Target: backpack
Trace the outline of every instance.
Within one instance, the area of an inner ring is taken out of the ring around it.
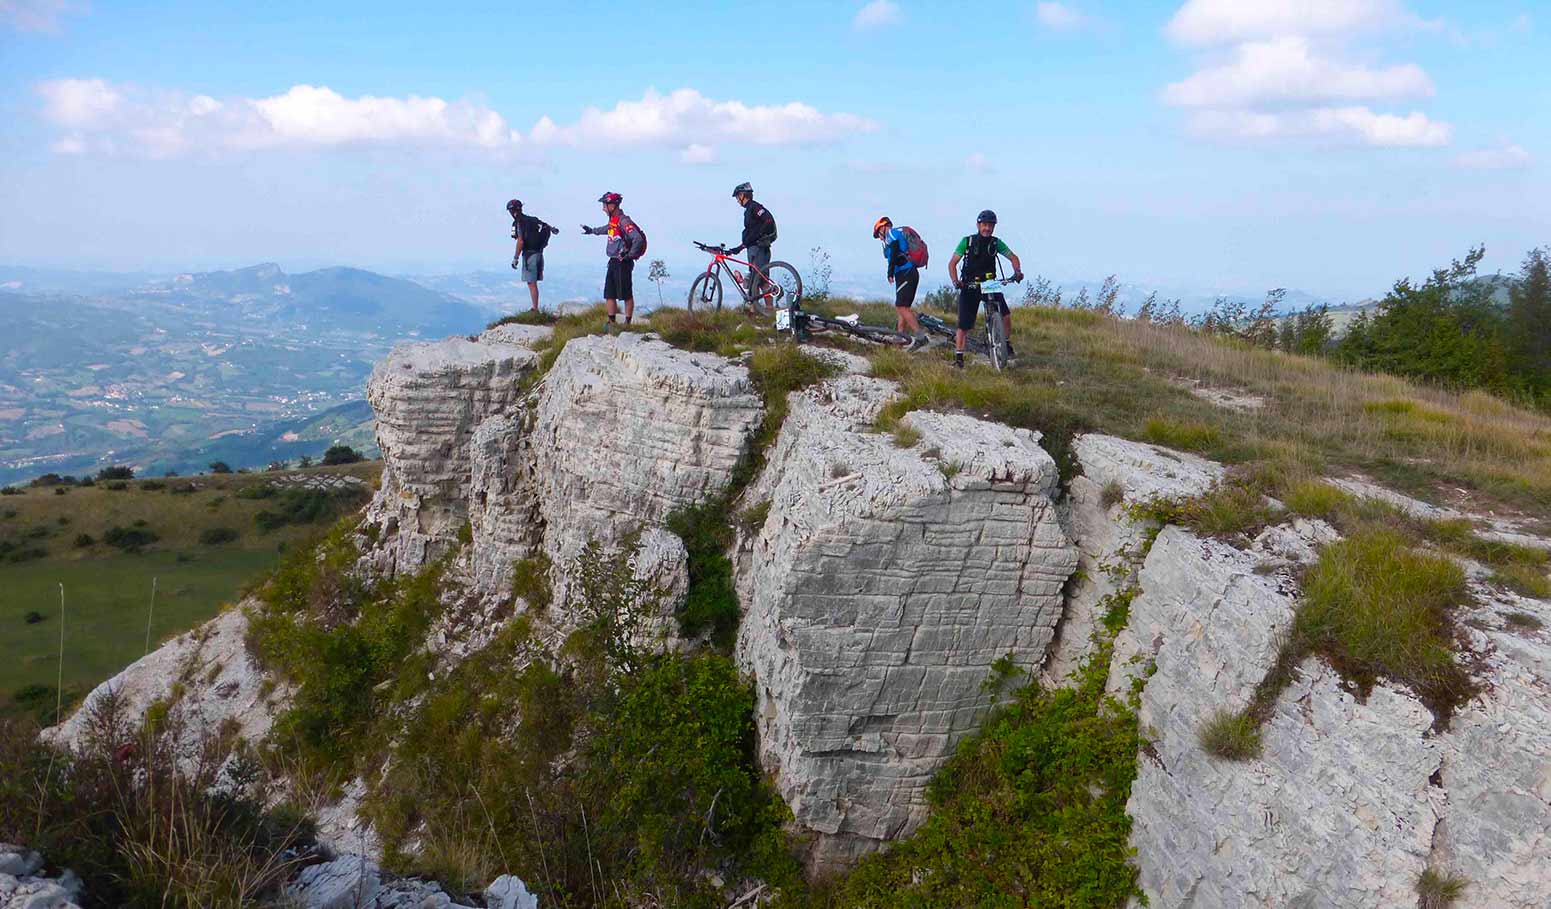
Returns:
[[[524,249],[529,251],[540,252],[545,249],[553,234],[558,233],[557,229],[536,218],[530,218],[533,228],[528,236],[524,237]],[[521,230],[520,223],[514,226]]]
[[[911,227],[906,226],[901,228],[907,239],[906,255],[910,262],[918,268],[926,268],[928,264],[929,254],[927,245],[917,232]]]

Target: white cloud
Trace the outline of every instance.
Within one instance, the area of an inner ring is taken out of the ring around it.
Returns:
[[[19,31],[57,34],[61,29],[61,19],[69,14],[84,13],[87,9],[86,4],[69,0],[0,0],[0,21]]]
[[[1045,28],[1056,31],[1072,31],[1084,25],[1088,20],[1083,14],[1074,8],[1059,2],[1038,2],[1035,8],[1035,20]]]
[[[1528,167],[1534,161],[1529,152],[1521,146],[1506,141],[1495,147],[1483,148],[1464,153],[1456,157],[1455,163],[1463,168],[1477,170],[1504,170]]]
[[[1414,62],[1383,66],[1351,59],[1363,34],[1388,29],[1437,27],[1414,16],[1397,0],[1186,0],[1164,29],[1175,42],[1200,48],[1197,71],[1165,87],[1159,96],[1164,103],[1194,110],[1187,122],[1192,132],[1204,138],[1233,141],[1302,139],[1386,147],[1445,145],[1451,137],[1451,127],[1418,111],[1403,113],[1379,111],[1361,103],[1432,97],[1435,88],[1428,74]]]
[[[1165,32],[1171,39],[1185,44],[1201,46],[1218,45],[1288,35],[1324,36],[1347,35],[1404,22],[1415,22],[1396,0],[1187,0],[1166,26]]]
[[[326,86],[298,85],[270,97],[217,99],[206,95],[149,91],[96,79],[63,79],[39,84],[43,116],[64,134],[53,145],[58,154],[132,154],[158,158],[248,150],[376,146],[461,148],[503,154],[534,144],[593,147],[599,144],[675,147],[686,164],[715,161],[715,143],[770,145],[823,143],[877,128],[875,123],[846,113],[826,114],[799,102],[767,106],[712,100],[689,88],[663,95],[649,89],[639,101],[622,101],[609,111],[588,107],[574,123],[559,125],[548,116],[540,119],[527,138],[512,128],[501,114],[476,101],[421,97],[344,96]]]
[[[859,29],[867,29],[899,24],[902,20],[902,14],[898,4],[889,0],[872,0],[857,12],[853,20],[853,27]]]
[[[573,125],[559,126],[545,116],[529,134],[536,143],[584,146],[603,141],[618,145],[684,145],[688,143],[735,142],[758,145],[813,144],[831,142],[852,134],[876,130],[875,122],[847,113],[826,114],[800,102],[764,106],[709,99],[694,89],[680,89],[665,95],[648,88],[640,101],[622,101],[609,111],[587,108]]]
[[[1447,144],[1453,131],[1450,125],[1431,120],[1419,111],[1403,115],[1379,113],[1361,105],[1275,112],[1240,110],[1205,110],[1192,115],[1189,125],[1193,133],[1208,138],[1221,140],[1254,141],[1296,139],[1317,139],[1339,144],[1355,144],[1385,147],[1435,147]]]
[[[1318,55],[1304,37],[1288,36],[1261,42],[1247,42],[1236,47],[1229,62],[1200,70],[1187,78],[1166,87],[1162,95],[1165,102],[1175,106],[1220,108],[1303,102],[1318,103],[1432,96],[1433,84],[1425,72],[1413,63],[1378,69]]]
[[[121,95],[102,79],[64,79],[43,83],[38,90],[44,100],[44,113],[47,118],[62,126],[74,128],[84,128],[112,117],[123,100]]]
[[[700,165],[716,163],[717,158],[715,149],[707,145],[696,143],[691,143],[682,150],[678,158],[684,164]]]

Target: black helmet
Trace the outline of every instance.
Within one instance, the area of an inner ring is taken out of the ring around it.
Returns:
[[[993,225],[997,223],[997,217],[994,211],[988,209],[981,211],[977,217],[977,223],[989,223]]]
[[[618,204],[622,202],[622,197],[620,194],[613,192],[608,192],[599,197],[598,201],[605,204],[610,203]]]
[[[521,201],[516,199],[510,199],[506,205],[506,208],[509,212],[522,209],[523,205]]]
[[[732,194],[735,197],[742,193],[749,193],[752,197],[753,191],[751,183],[747,182],[742,182],[733,189]]]

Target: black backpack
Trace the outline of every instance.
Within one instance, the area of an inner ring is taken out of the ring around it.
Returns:
[[[544,250],[553,234],[558,233],[557,229],[536,218],[528,218],[534,226],[531,232],[525,232],[524,241],[524,250],[539,252]],[[516,226],[520,231],[522,226],[520,222]]]

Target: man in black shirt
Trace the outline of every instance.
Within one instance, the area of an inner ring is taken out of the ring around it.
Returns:
[[[766,207],[754,200],[751,183],[745,182],[734,188],[733,197],[744,209],[744,223],[740,246],[730,251],[733,255],[747,249],[749,263],[758,273],[761,282],[757,285],[753,284],[753,275],[750,276],[751,299],[761,296],[768,284],[768,272],[772,254],[771,247],[777,236],[776,225],[773,216]]]
[[[539,308],[539,292],[538,283],[543,280],[544,261],[543,252],[551,235],[559,231],[536,217],[524,215],[521,201],[514,199],[507,202],[507,210],[513,221],[512,235],[517,241],[512,265],[512,269],[520,269],[522,279],[529,287],[531,299],[531,310],[536,312]]]

